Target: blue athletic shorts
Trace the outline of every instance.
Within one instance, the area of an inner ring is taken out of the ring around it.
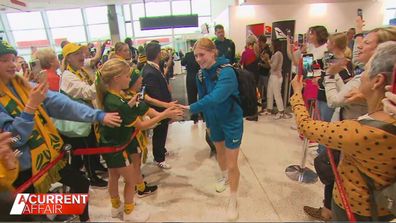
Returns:
[[[240,147],[243,133],[243,119],[239,119],[229,123],[211,125],[209,128],[210,132],[210,137],[213,142],[218,142],[225,141],[225,146],[230,149],[236,149]]]

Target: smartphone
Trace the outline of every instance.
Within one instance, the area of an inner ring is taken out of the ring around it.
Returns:
[[[323,67],[324,69],[328,68],[330,64],[334,62],[334,54],[330,53],[332,52],[326,51],[324,54],[322,61],[323,61]]]
[[[43,83],[47,81],[47,75],[48,77],[47,72],[46,70],[41,70],[37,75],[37,82],[39,83]]]
[[[30,60],[29,65],[30,69],[33,74],[36,75],[42,70],[40,62],[38,59],[36,59],[31,61]]]
[[[145,86],[143,86],[139,94],[138,99],[139,101],[143,101],[144,99],[145,90]]]
[[[391,90],[393,94],[396,94],[396,63],[394,66],[392,80],[392,85]]]
[[[313,60],[314,62],[313,54],[304,54],[303,57],[303,75],[304,79],[307,78],[312,78],[314,74],[313,71]]]
[[[361,17],[362,21],[363,19],[363,10],[359,8],[357,10],[357,15]]]
[[[290,44],[293,44],[293,36],[291,34],[291,30],[289,29],[287,29],[287,38],[288,36],[290,40]]]
[[[302,47],[301,46],[303,45],[304,41],[304,35],[302,34],[298,34],[298,46]]]
[[[21,67],[24,74],[29,68],[27,63],[25,62],[24,61],[21,65]]]

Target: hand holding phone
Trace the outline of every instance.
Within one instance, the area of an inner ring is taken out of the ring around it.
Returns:
[[[359,8],[357,10],[357,14],[363,21],[363,10]]]
[[[35,59],[31,61],[30,60],[29,65],[30,69],[33,74],[33,75],[37,75],[42,69],[41,67],[40,60],[36,59]]]
[[[313,54],[304,54],[303,57],[303,73],[304,79],[307,78],[312,78],[314,73],[313,72]]]
[[[139,101],[143,101],[144,99],[145,90],[145,86],[144,85],[139,93],[138,99]]]
[[[37,82],[39,83],[43,83],[47,82],[48,75],[46,70],[41,70],[37,75]]]
[[[298,46],[301,47],[302,46],[304,42],[304,38],[303,34],[298,34]]]

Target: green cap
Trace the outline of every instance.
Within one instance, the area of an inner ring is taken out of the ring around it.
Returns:
[[[4,40],[0,42],[0,55],[13,54],[16,56],[17,55],[17,51],[6,41],[4,41]]]

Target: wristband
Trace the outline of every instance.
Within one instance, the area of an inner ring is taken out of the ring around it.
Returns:
[[[364,34],[362,33],[358,33],[354,35],[354,39],[356,39],[358,37],[364,37]]]

